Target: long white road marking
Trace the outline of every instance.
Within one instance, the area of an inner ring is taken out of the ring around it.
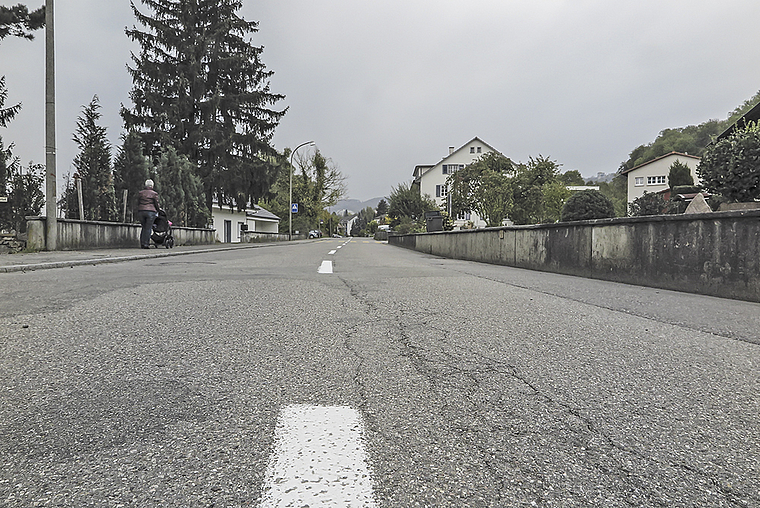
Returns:
[[[332,274],[333,272],[333,265],[332,261],[326,260],[324,260],[318,269],[318,273],[323,274]]]
[[[328,255],[332,255],[336,254],[337,250],[333,250],[329,251]]]
[[[345,507],[376,508],[372,486],[372,476],[362,438],[363,422],[360,413],[348,406],[333,406],[291,405],[282,409],[276,427],[274,452],[267,467],[264,491],[260,508]]]

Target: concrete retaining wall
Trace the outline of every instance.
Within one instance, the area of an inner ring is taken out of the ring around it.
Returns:
[[[523,226],[397,236],[389,236],[389,243],[438,256],[483,262],[709,295],[760,302],[760,211],[726,212],[695,215],[672,215],[614,219],[545,225]]]
[[[140,224],[135,224],[76,220],[58,218],[57,223],[57,250],[76,250],[100,248],[114,248],[139,246]],[[190,245],[213,244],[215,240],[215,229],[172,227],[172,232],[175,239],[175,245]],[[46,250],[46,217],[27,217],[27,250]]]

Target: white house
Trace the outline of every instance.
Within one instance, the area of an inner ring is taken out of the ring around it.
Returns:
[[[278,234],[280,218],[258,205],[252,205],[242,211],[238,211],[236,208],[222,207],[215,201],[212,207],[212,226],[216,231],[216,239],[223,243],[240,243],[244,231],[252,231]]]
[[[659,192],[668,189],[668,176],[670,167],[674,162],[679,161],[690,168],[695,185],[699,185],[699,178],[696,172],[700,157],[678,152],[672,152],[623,172],[627,179],[627,202],[631,203],[646,192]]]
[[[449,147],[449,154],[436,164],[432,165],[419,165],[415,167],[413,174],[414,184],[418,185],[421,195],[430,195],[442,209],[450,211],[450,204],[447,199],[448,191],[446,184],[446,180],[449,175],[470,164],[484,154],[498,151],[489,145],[476,137],[469,142],[459,148]],[[461,226],[471,220],[476,227],[485,227],[487,223],[474,213],[468,213],[455,218],[455,226]]]

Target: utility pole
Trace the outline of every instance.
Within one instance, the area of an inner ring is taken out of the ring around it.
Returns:
[[[46,240],[46,250],[52,251],[57,249],[57,213],[56,146],[55,117],[55,57],[54,34],[54,11],[53,0],[46,0],[46,77],[45,81],[46,95],[45,123],[46,139]]]

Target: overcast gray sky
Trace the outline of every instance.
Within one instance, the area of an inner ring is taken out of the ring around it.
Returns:
[[[290,107],[275,134],[274,144],[278,151],[312,139],[346,176],[349,197],[364,200],[389,194],[392,186],[410,181],[414,165],[437,163],[452,145],[458,147],[477,136],[517,162],[541,154],[559,161],[563,170],[578,169],[585,176],[614,172],[636,146],[653,141],[662,129],[701,123],[712,118],[720,119],[760,89],[760,2],[754,0],[447,0],[244,0],[243,17],[261,23],[253,43],[264,46],[263,61],[273,73],[270,90],[288,96],[279,107]],[[56,13],[58,178],[69,172],[77,148],[71,140],[80,111],[97,93],[111,143],[118,145],[121,132],[120,103],[127,104],[131,81],[126,69],[132,47],[123,30],[135,22],[127,0],[57,0]],[[12,142],[23,162],[44,162],[44,31],[32,42],[7,37],[0,45],[0,74],[6,75],[10,104],[23,101],[23,111],[0,133],[6,144]],[[31,9],[39,6],[40,1],[24,0]]]

